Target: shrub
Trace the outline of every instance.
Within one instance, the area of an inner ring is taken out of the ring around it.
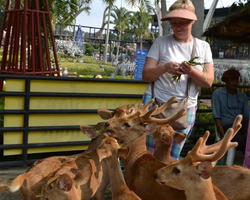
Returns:
[[[87,43],[84,43],[85,50],[87,48],[91,48],[91,45]]]
[[[93,56],[93,49],[91,48],[85,48],[85,55],[92,56]]]
[[[207,130],[210,131],[211,134],[214,134],[215,132],[215,126],[213,125],[204,125],[200,126],[197,126],[196,130],[195,135],[203,135]],[[214,121],[213,117],[212,112],[208,112],[210,113],[197,113],[198,118],[197,116],[196,122],[214,122]],[[204,105],[200,105],[199,108],[200,109],[212,109]]]
[[[6,60],[7,62],[9,59],[9,55],[7,55]],[[2,60],[2,55],[0,55],[0,63]],[[18,61],[20,61],[20,56],[18,56]]]

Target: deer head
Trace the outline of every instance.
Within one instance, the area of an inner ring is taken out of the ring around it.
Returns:
[[[156,105],[150,110],[147,109],[150,107],[150,104],[146,104],[144,109],[142,109],[139,111],[135,112],[132,114],[128,115],[127,116],[125,112],[123,112],[122,117],[117,117],[119,118],[114,117],[109,119],[106,125],[106,132],[113,134],[119,138],[132,140],[143,134],[150,134],[150,132],[154,133],[157,129],[157,125],[167,124],[172,122],[176,120],[186,114],[186,112],[184,109],[178,112],[178,113],[171,117],[163,119],[155,118],[154,116],[166,109],[166,107],[175,102],[175,97],[173,97],[167,102],[160,107],[159,109],[157,105]],[[151,100],[151,105],[153,102],[153,100]],[[120,113],[122,113],[121,110]]]
[[[91,166],[88,164],[86,164],[81,171],[77,170],[75,177],[73,177],[67,173],[67,170],[65,170],[65,173],[56,174],[57,172],[52,173],[47,179],[48,181],[45,185],[42,191],[41,199],[44,200],[53,200],[66,199],[70,199],[81,200],[80,185],[86,184],[90,179],[91,177]]]
[[[226,132],[225,136],[222,140],[215,144],[208,146],[207,147],[206,142],[209,136],[209,131],[206,132],[203,137],[199,138],[199,139],[191,151],[187,155],[185,158],[171,165],[165,167],[159,170],[155,174],[155,180],[161,184],[165,184],[174,188],[182,190],[187,190],[191,188],[189,187],[195,188],[195,185],[200,184],[204,179],[208,179],[211,175],[212,169],[212,163],[218,160],[226,153],[229,148],[235,147],[239,144],[236,142],[231,142],[232,139],[241,127],[241,124],[240,124],[242,117],[240,114],[235,120],[233,127]]]
[[[101,162],[103,158],[107,158],[113,155],[115,155],[117,157],[124,157],[122,158],[126,159],[130,151],[130,148],[128,147],[120,147],[120,146],[117,141],[117,140],[111,137],[109,137],[105,132],[103,135],[104,139],[103,139],[101,144],[97,150],[97,152],[99,156],[100,162]]]
[[[97,111],[101,118],[105,120],[107,120],[114,117],[121,117],[125,115],[129,115],[137,112],[139,110],[142,115],[148,112],[149,108],[152,104],[154,101],[154,99],[152,99],[146,104],[133,104],[125,105],[118,107],[113,111],[112,111],[105,109],[98,109]],[[156,115],[160,113],[164,110],[169,106],[174,103],[178,102],[177,98],[174,96],[173,96],[162,106],[153,114]]]
[[[169,124],[164,124],[166,125],[159,125],[156,132],[153,133],[153,136],[155,140],[157,145],[160,144],[164,145],[162,144],[168,145],[166,146],[172,145],[174,139],[178,144],[180,143],[186,138],[186,134],[182,133],[180,133],[174,130]]]

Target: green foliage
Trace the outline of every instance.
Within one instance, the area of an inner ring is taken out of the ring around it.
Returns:
[[[9,61],[9,55],[7,55],[6,60],[7,61]],[[0,63],[2,60],[2,55],[0,55]],[[20,56],[18,56],[18,63],[20,60]]]
[[[87,43],[84,43],[85,50],[87,48],[91,48],[91,45]]]
[[[93,56],[93,49],[91,48],[85,48],[85,54],[89,56]]]
[[[99,49],[100,47],[100,45],[98,44],[93,44],[93,48],[95,49]]]
[[[197,126],[195,133],[195,135],[203,135],[207,130],[210,131],[211,134],[214,134],[215,132],[215,125],[203,125],[201,126]],[[213,117],[212,112],[208,112],[210,113],[197,113],[197,117],[196,122],[214,122],[214,121]],[[200,104],[199,109],[211,109],[210,107],[203,105],[201,105]]]

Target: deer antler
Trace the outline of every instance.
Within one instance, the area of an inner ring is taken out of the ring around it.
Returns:
[[[208,161],[213,162],[219,160],[226,152],[229,148],[235,147],[239,144],[236,142],[231,142],[231,140],[235,134],[234,130],[235,129],[232,128],[228,129],[223,139],[221,141],[219,146],[218,144],[216,149],[215,147],[213,153],[210,148],[207,146],[205,144],[209,136],[209,131],[206,131],[205,135],[199,139],[193,148],[188,154],[188,156],[184,159],[191,159],[192,162],[197,162]]]
[[[206,134],[202,137],[204,138],[203,143],[203,147],[204,151],[208,152],[206,153],[212,152],[210,153],[217,151],[220,147],[223,141],[223,140],[220,141],[212,145],[208,146],[205,145],[206,140],[207,141],[209,134],[206,139]],[[238,115],[235,119],[232,127],[233,131],[233,133],[231,137],[231,139],[234,138],[234,137],[241,128],[242,127],[241,123],[242,119],[242,115]]]
[[[141,116],[142,121],[147,122],[155,122],[160,125],[163,124],[168,124],[175,121],[186,114],[186,110],[184,109],[181,110],[171,117],[170,117],[163,119],[155,118],[150,116],[154,115],[155,112],[158,108],[157,104],[156,106],[155,106],[145,114],[146,115]]]
[[[167,108],[174,103],[177,103],[178,101],[176,97],[177,96],[174,96],[172,97],[165,103],[154,112],[153,115],[157,115],[161,113]]]

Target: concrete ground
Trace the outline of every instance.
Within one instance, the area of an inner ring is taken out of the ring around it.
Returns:
[[[0,169],[0,200],[20,200],[22,199],[21,196],[19,192],[11,193],[9,190],[8,186],[14,178],[20,174],[25,172],[28,168],[29,167],[10,167],[8,168]],[[243,163],[244,157],[241,152],[236,152],[236,155],[234,160],[234,164],[243,166]],[[106,194],[106,196],[105,200],[110,200],[112,199],[111,196],[110,188],[109,188]]]

